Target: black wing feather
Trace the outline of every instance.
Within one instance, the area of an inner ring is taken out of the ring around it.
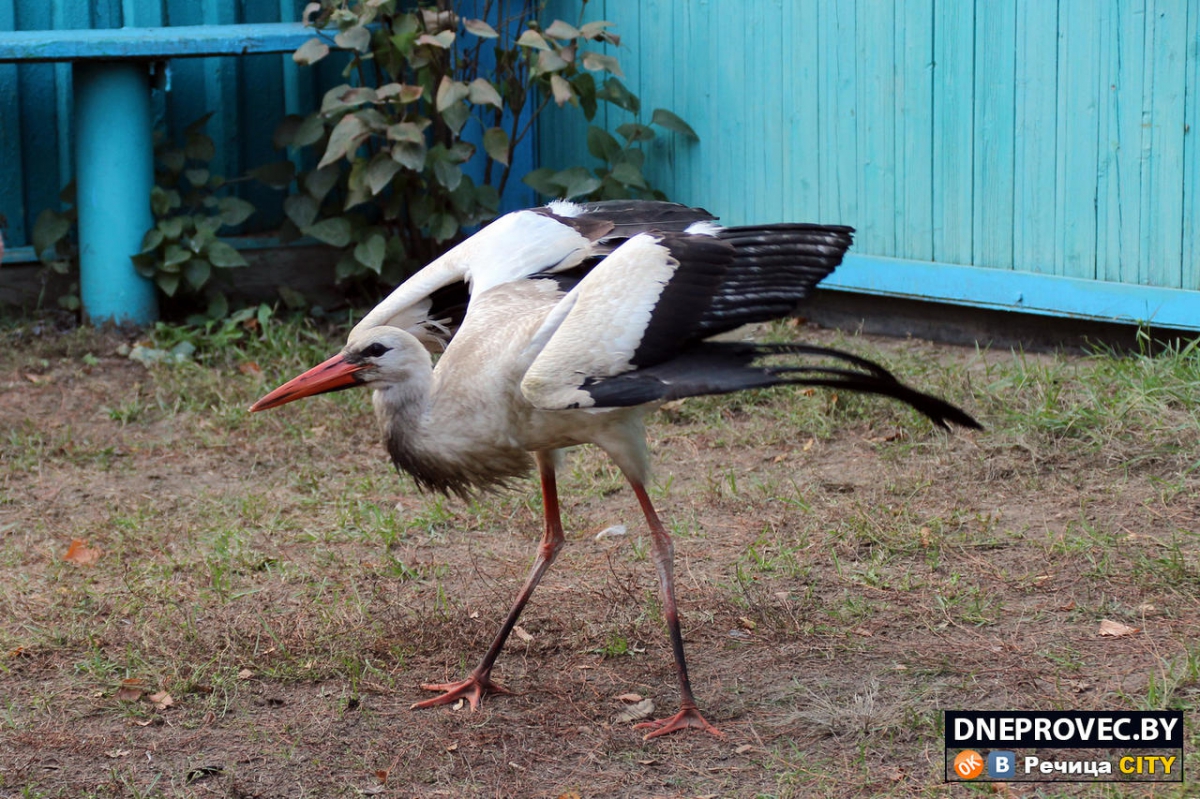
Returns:
[[[720,394],[779,385],[819,386],[887,396],[906,403],[926,416],[939,427],[948,428],[950,423],[978,430],[982,426],[968,414],[950,403],[906,386],[880,365],[857,356],[834,349],[798,344],[770,344],[702,342],[675,358],[654,366],[603,379],[586,381],[582,387],[595,401],[595,407],[623,407],[700,395]],[[756,366],[754,362],[765,357],[782,355],[814,356],[839,361],[844,365]]]

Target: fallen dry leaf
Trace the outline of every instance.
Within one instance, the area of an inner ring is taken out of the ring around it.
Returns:
[[[1132,636],[1140,632],[1140,628],[1133,627],[1111,620],[1103,619],[1100,624],[1098,634],[1102,637],[1112,637],[1116,638]]]
[[[109,750],[104,753],[107,757],[112,758],[118,758],[127,756],[130,754],[130,750],[116,749],[112,749],[114,750]]]
[[[174,704],[173,698],[167,691],[162,691],[157,693],[147,696],[148,700],[153,703],[156,709],[163,710]]]
[[[120,687],[116,693],[115,698],[120,701],[135,701],[139,700],[146,689],[142,680],[134,678],[122,680]]]
[[[644,697],[636,693],[627,693],[616,696],[617,700],[629,703],[642,701]]]
[[[238,672],[238,678],[242,680],[247,680],[253,677],[254,673],[249,668],[244,668]]]
[[[258,364],[252,361],[250,362],[245,362],[239,365],[238,369],[242,374],[251,375],[261,375],[262,371]]]
[[[95,564],[103,553],[97,548],[91,548],[87,546],[87,542],[79,539],[74,539],[71,543],[66,554],[64,555],[63,560],[85,566],[90,566]]]
[[[528,643],[532,641],[534,636],[519,625],[518,625],[513,628],[513,632],[521,641]]]
[[[581,799],[581,795],[576,792],[569,792],[558,795],[557,799]]]
[[[753,746],[749,744],[743,744],[745,745],[738,746],[735,750],[735,754],[744,754],[752,750]]]
[[[376,770],[374,774],[376,778],[381,784],[386,785],[388,780],[389,772],[385,770]]]
[[[638,721],[649,717],[654,714],[655,706],[651,699],[644,699],[644,700],[628,706],[615,716],[614,722],[619,724],[634,721]]]

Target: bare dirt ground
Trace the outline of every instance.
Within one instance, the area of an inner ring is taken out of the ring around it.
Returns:
[[[1118,404],[1121,390],[1092,359],[987,352],[808,330],[805,337],[882,359],[916,385],[946,394],[978,417],[988,430],[945,435],[888,402],[795,391],[691,401],[660,414],[651,429],[658,479],[653,495],[676,540],[678,588],[693,683],[703,709],[725,738],[690,732],[646,742],[619,716],[634,694],[652,700],[660,717],[679,702],[643,524],[633,497],[599,452],[575,453],[560,483],[569,539],[499,661],[495,677],[517,695],[488,698],[479,712],[452,708],[410,711],[423,682],[459,679],[481,656],[525,576],[540,532],[540,501],[534,483],[471,503],[419,495],[386,461],[365,396],[349,392],[250,417],[247,404],[312,360],[322,343],[278,366],[229,352],[198,364],[148,369],[116,353],[121,336],[8,334],[0,359],[0,797],[690,797],[951,795],[974,789],[944,784],[942,709],[1187,709],[1188,768],[1196,774],[1194,706],[1200,693],[1200,518],[1196,407],[1183,401],[1095,411],[1096,396]],[[1190,795],[1191,786],[1011,785],[1003,795]],[[596,539],[598,530],[625,524],[629,534]],[[1099,634],[1105,619],[1124,625],[1115,637]]]

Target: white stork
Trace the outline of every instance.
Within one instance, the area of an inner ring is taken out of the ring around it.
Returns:
[[[643,427],[646,414],[670,399],[786,384],[828,386],[889,396],[908,403],[936,423],[979,427],[969,415],[948,403],[906,387],[879,365],[843,352],[806,345],[711,342],[708,338],[743,325],[786,316],[841,260],[851,241],[851,228],[794,224],[720,228],[708,212],[671,203],[617,201],[582,205],[564,202],[505,215],[412,276],[354,327],[342,352],[264,396],[250,410],[266,410],[306,396],[362,385],[370,388],[385,444],[397,468],[410,473],[420,488],[461,495],[504,485],[537,466],[544,500],[545,528],[531,572],[493,643],[475,670],[462,682],[422,685],[440,695],[412,706],[425,707],[467,699],[474,710],[486,693],[508,693],[489,677],[494,663],[523,608],[564,542],[555,475],[564,448],[593,443],[609,454],[629,482],[651,529],[653,558],[679,679],[681,708],[673,717],[637,725],[649,738],[691,726],[721,735],[699,712],[688,678],[673,583],[673,545],[646,492],[650,461]],[[761,366],[754,362],[780,355],[816,357],[809,365]],[[429,353],[444,350],[435,366]]]

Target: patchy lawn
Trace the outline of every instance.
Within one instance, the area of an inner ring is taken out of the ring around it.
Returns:
[[[703,710],[727,738],[685,733],[647,742],[617,718],[635,694],[672,713],[679,700],[644,529],[634,498],[600,452],[578,450],[560,480],[569,542],[528,608],[494,675],[518,694],[488,699],[479,713],[449,708],[410,712],[421,682],[458,679],[478,661],[525,576],[541,529],[537,484],[469,503],[421,495],[387,463],[364,392],[342,392],[251,417],[244,409],[263,392],[338,349],[340,335],[273,321],[264,328],[198,336],[163,327],[153,342],[166,348],[187,337],[199,348],[193,361],[148,367],[125,356],[130,339],[84,331],[56,335],[13,326],[0,333],[0,797],[944,796],[972,790],[943,784],[942,709],[1188,709],[1200,699],[1200,352],[1145,357],[1020,355],[851,336],[781,325],[764,333],[840,346],[886,363],[912,384],[959,402],[988,428],[945,436],[896,402],[790,389],[686,401],[659,414],[651,428],[658,478],[653,494],[676,539],[678,591],[694,686]],[[1005,795],[1187,795],[1195,786],[1010,785]],[[1198,773],[1198,727],[1187,713],[1187,770]],[[1099,635],[1104,619],[1126,625],[1118,636]],[[627,525],[627,536],[595,537],[612,524]]]

